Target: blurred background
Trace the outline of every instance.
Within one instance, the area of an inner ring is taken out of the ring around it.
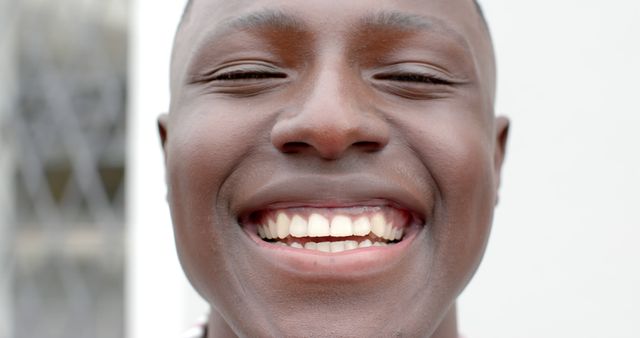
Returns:
[[[178,263],[165,195],[163,161],[157,136],[156,119],[169,105],[168,74],[172,38],[185,1],[119,0],[0,0],[0,338],[71,337],[178,337],[207,307],[188,283]],[[512,118],[511,139],[492,236],[483,264],[459,301],[461,331],[470,338],[603,338],[640,338],[640,212],[640,99],[640,2],[621,0],[602,1],[568,0],[482,0],[495,43],[499,68],[497,113]]]
[[[0,337],[12,338],[59,337],[124,337],[125,202],[127,77],[127,60],[130,6],[127,0],[0,0]]]

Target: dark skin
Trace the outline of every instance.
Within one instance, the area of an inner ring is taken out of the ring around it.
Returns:
[[[381,0],[341,1],[263,0],[231,1],[195,0],[178,33],[174,49],[170,114],[160,117],[159,124],[166,160],[169,198],[179,257],[190,282],[212,306],[208,337],[457,337],[455,301],[480,264],[489,236],[507,138],[508,120],[494,117],[495,69],[491,40],[472,0]],[[258,238],[252,214],[281,210],[359,210],[364,207],[378,207],[410,215],[402,241],[389,246],[328,253],[278,246]]]

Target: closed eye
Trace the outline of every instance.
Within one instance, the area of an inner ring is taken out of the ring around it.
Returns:
[[[256,61],[257,62],[250,62],[232,63],[203,75],[193,83],[203,85],[203,89],[208,93],[226,95],[239,98],[250,97],[275,91],[288,83],[290,75],[280,68],[270,64]]]
[[[436,76],[414,73],[400,73],[398,74],[379,74],[374,76],[374,79],[379,80],[383,80],[399,82],[422,83],[426,84],[437,85],[453,85],[453,82],[446,80]]]
[[[272,79],[280,79],[287,78],[287,74],[275,72],[257,71],[248,71],[238,70],[224,73],[215,76],[210,80],[215,81],[230,81],[239,80],[237,81],[246,80]]]

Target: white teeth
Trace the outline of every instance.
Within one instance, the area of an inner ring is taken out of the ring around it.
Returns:
[[[350,250],[357,249],[358,247],[358,242],[356,241],[345,241],[345,246],[344,244],[345,250]]]
[[[267,227],[265,230],[265,232],[267,236],[267,238],[272,239],[277,238],[277,225],[272,219],[268,219],[268,222]]]
[[[327,253],[331,252],[331,246],[330,242],[320,242],[322,243],[317,243],[317,250],[323,252],[327,252]]]
[[[389,223],[388,222],[385,226],[385,232],[383,236],[383,238],[384,238],[388,240],[393,240],[395,236],[395,231],[391,224]]]
[[[277,217],[276,224],[277,222],[277,237],[281,239],[282,239],[286,238],[289,234],[290,221],[289,217],[285,214],[283,213],[279,213]]]
[[[358,247],[361,248],[366,248],[372,246],[372,242],[371,241],[367,239],[367,240],[361,242]]]
[[[292,218],[291,222],[289,231],[290,231],[291,236],[299,238],[308,236],[307,235],[307,223],[305,219],[298,215],[296,215]]]
[[[257,227],[259,236],[263,239],[267,238],[267,237],[265,233],[264,227],[263,226],[259,226]]]
[[[351,240],[343,241],[333,241],[335,242],[327,241],[318,243],[314,242],[307,242],[303,245],[298,242],[292,242],[288,244],[281,241],[274,242],[273,244],[280,246],[288,246],[292,248],[300,249],[313,250],[328,253],[339,253],[345,251],[353,250],[361,248],[388,246],[390,243],[374,241],[367,239],[359,243],[356,241]]]
[[[330,235],[334,237],[347,237],[353,235],[353,227],[351,219],[348,217],[339,215],[334,217],[331,223],[330,230]]]
[[[331,221],[326,217],[318,213],[312,213],[307,220],[301,215],[293,215],[291,219],[285,212],[278,212],[275,219],[266,218],[266,224],[258,225],[257,231],[260,238],[274,240],[282,240],[286,238],[325,237],[349,237],[353,236],[364,237],[360,243],[352,239],[345,241],[330,241],[318,242],[306,241],[304,245],[299,242],[289,242],[288,246],[299,249],[306,249],[327,252],[339,252],[374,246],[387,246],[387,241],[364,239],[372,233],[376,236],[389,241],[401,240],[405,232],[403,228],[395,228],[386,219],[385,215],[380,212],[375,213],[369,217],[362,216],[353,221],[350,216],[342,215],[335,215]],[[274,244],[285,245],[284,241],[278,241]]]
[[[308,228],[308,237],[324,237],[330,235],[330,225],[328,220],[324,216],[314,213],[309,217]]]
[[[395,232],[394,240],[398,240],[402,239],[403,235],[403,229],[399,228],[397,228],[396,227]]]
[[[334,242],[331,242],[330,244],[331,252],[334,253],[345,251],[345,242],[343,241],[338,241]]]
[[[386,229],[386,221],[384,215],[380,213],[376,213],[372,218],[371,221],[371,230],[375,235],[379,237],[383,237],[385,233]]]
[[[369,220],[368,217],[361,217],[359,218],[353,222],[353,234],[357,236],[364,236],[368,235],[371,231],[371,225]]]

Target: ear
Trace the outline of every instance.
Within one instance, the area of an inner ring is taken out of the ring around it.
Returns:
[[[166,164],[167,154],[167,148],[168,132],[168,128],[169,118],[168,114],[164,113],[159,116],[157,121],[159,137],[160,137],[161,145],[163,149],[164,158]]]
[[[168,130],[169,118],[168,114],[164,113],[159,116],[157,121],[158,131],[163,151],[165,166],[166,168],[167,160],[167,152]],[[168,188],[169,186],[168,174],[165,169],[165,181]],[[169,202],[169,190],[167,189],[165,197],[165,201]]]
[[[506,154],[509,132],[510,125],[510,121],[505,117],[495,117],[495,137],[494,160],[494,170],[496,186],[495,188],[497,192],[500,186],[502,168]],[[498,203],[498,193],[496,193],[496,206]]]

